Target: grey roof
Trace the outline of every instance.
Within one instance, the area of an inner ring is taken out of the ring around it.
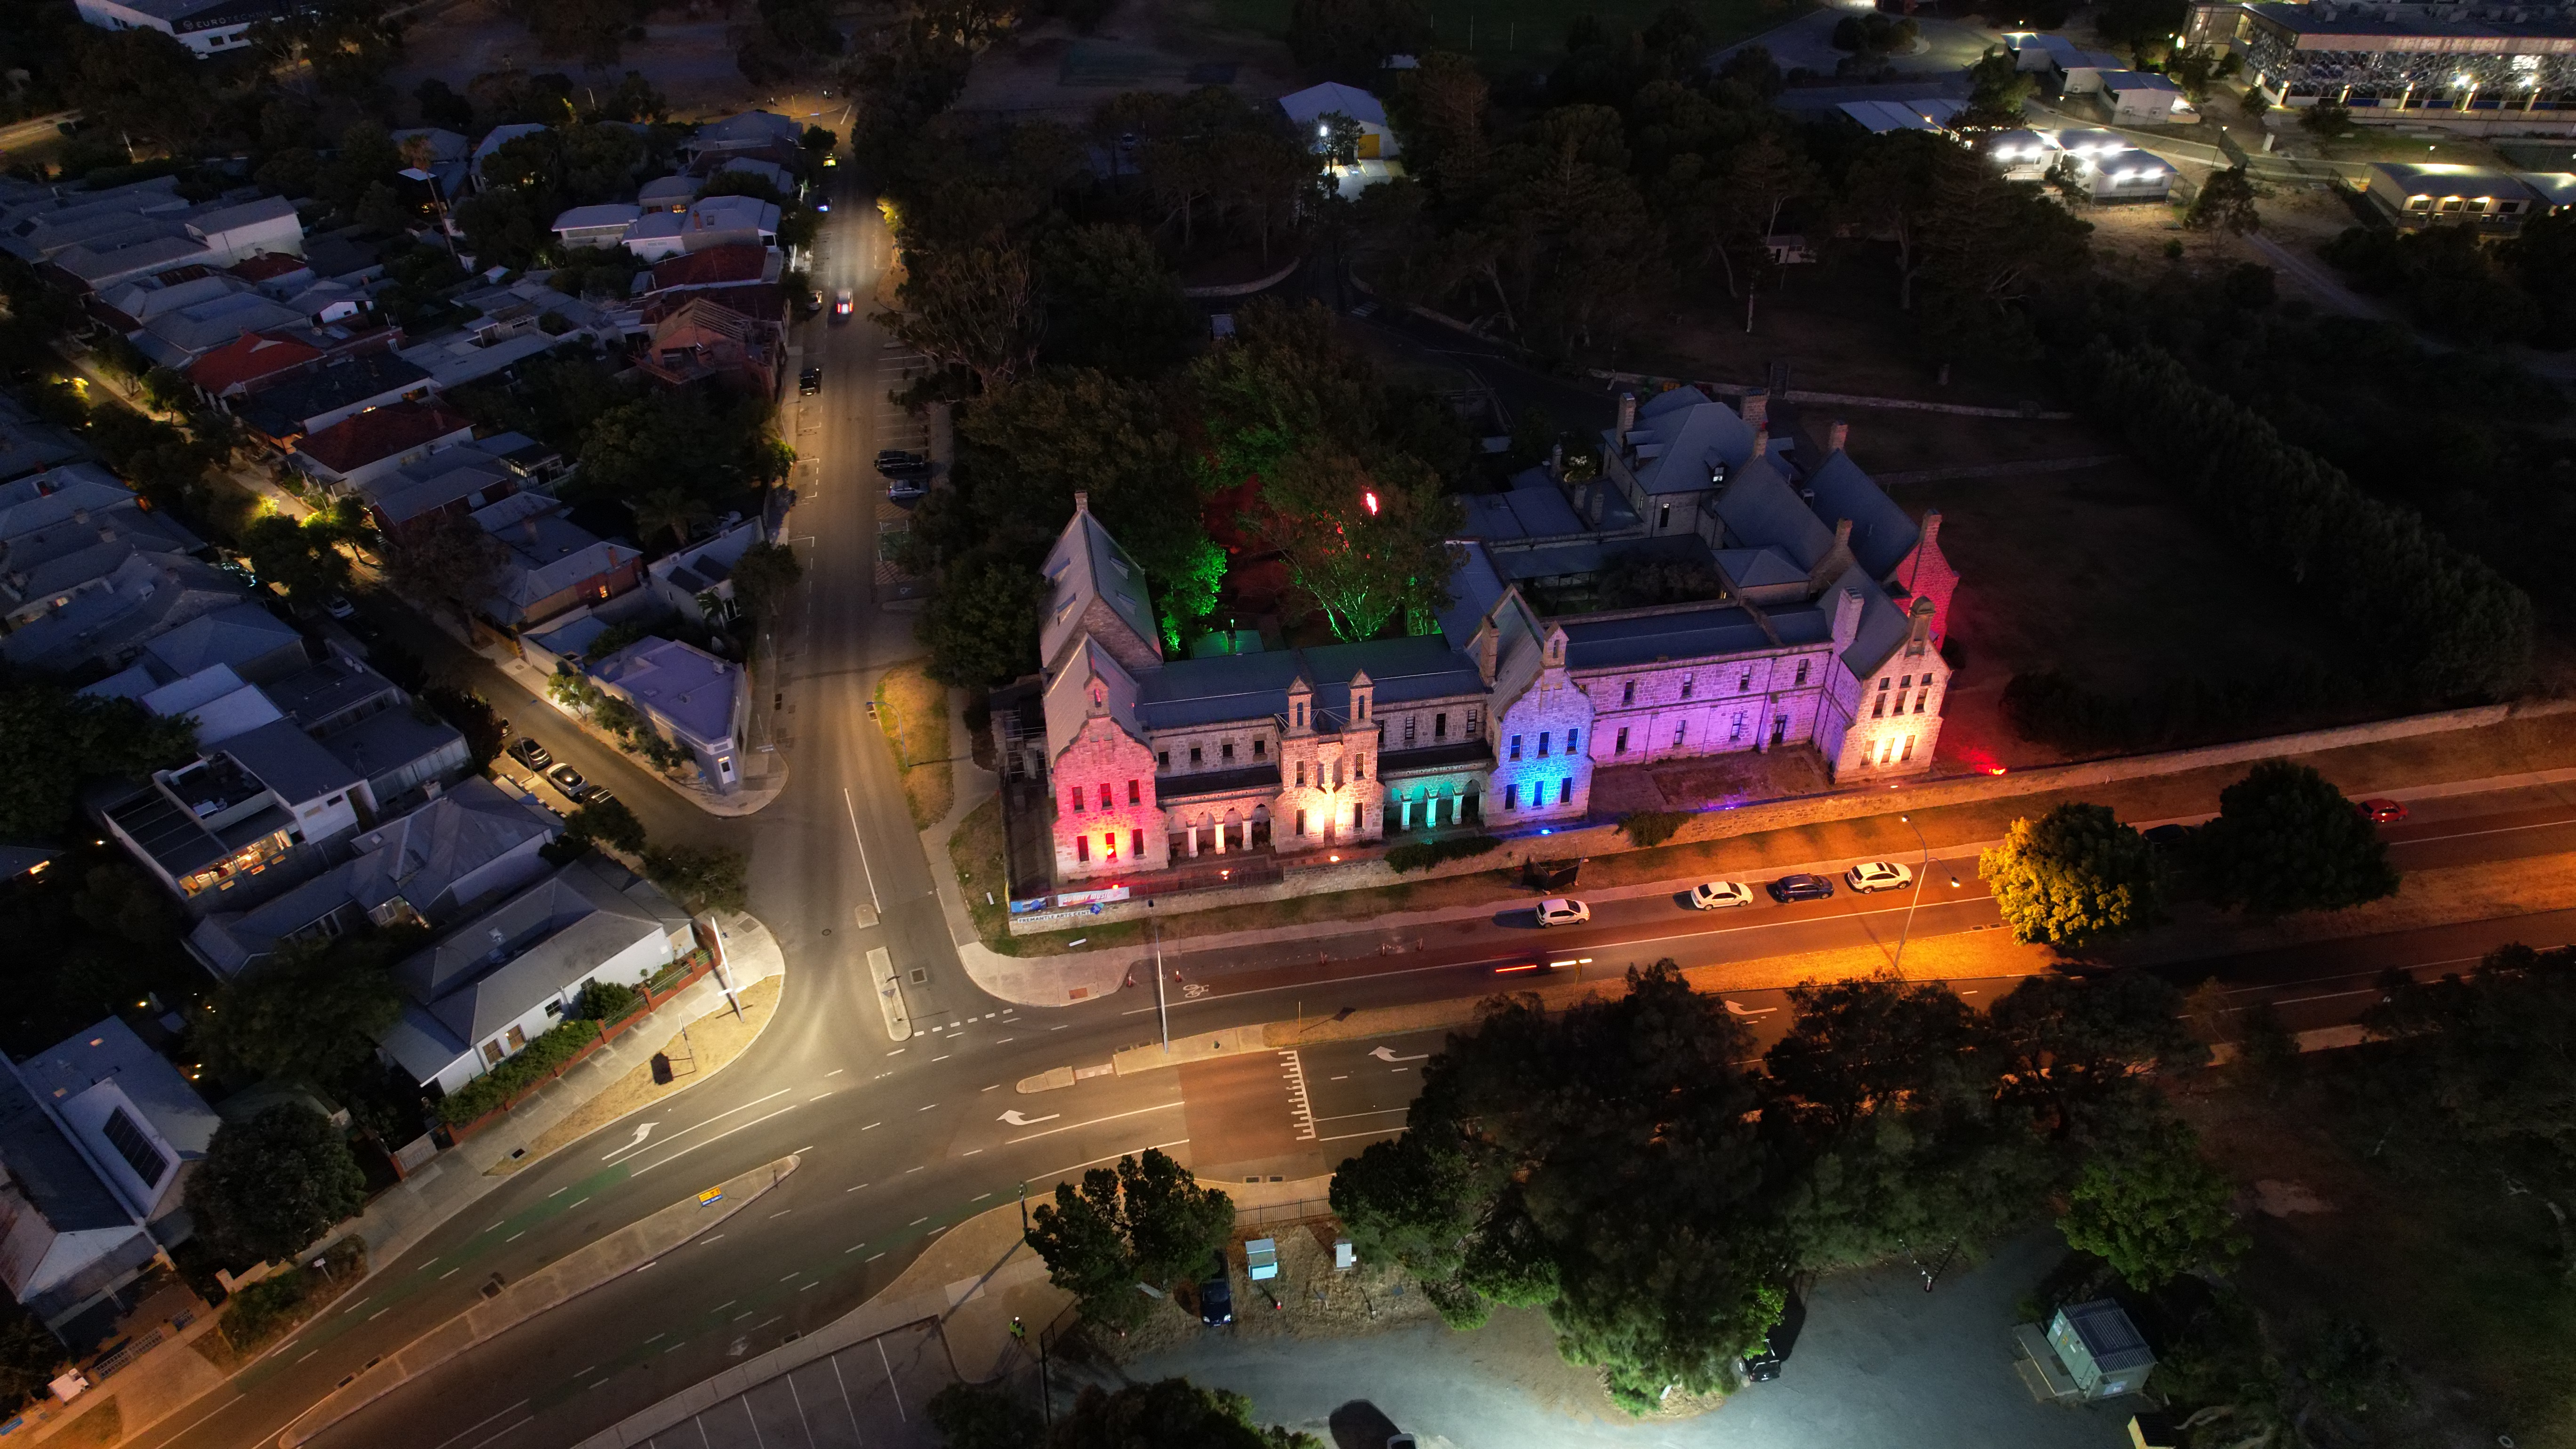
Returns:
[[[1604,669],[1760,651],[1771,647],[1771,637],[1751,612],[1733,603],[1715,603],[1630,614],[1569,618],[1558,621],[1568,637],[1567,665],[1574,670]]]
[[[1786,482],[1777,464],[1767,459],[1740,468],[1717,499],[1716,511],[1725,527],[1728,546],[1776,547],[1801,570],[1812,569],[1832,548],[1833,532]]]
[[[273,438],[302,431],[310,419],[428,380],[429,372],[391,351],[378,351],[339,360],[257,392],[239,406],[240,416]]]
[[[549,514],[521,520],[525,524],[494,535],[510,547],[510,560],[501,573],[498,595],[504,606],[499,612],[511,619],[523,616],[526,610],[587,578],[608,572],[642,556],[633,547],[600,539],[558,515]]]
[[[324,736],[319,742],[337,761],[374,786],[397,788],[396,774],[423,766],[440,771],[465,765],[470,758],[460,731],[433,714],[424,720],[425,708],[390,708],[368,716],[357,723]],[[455,755],[451,765],[444,757]]]
[[[679,641],[648,636],[592,665],[591,675],[628,695],[636,704],[667,722],[693,742],[711,746],[731,738],[738,699],[747,686],[740,666]]]
[[[2116,1371],[2155,1364],[2155,1355],[2123,1309],[2113,1300],[2098,1300],[2062,1309],[2069,1325],[2099,1370]]]
[[[170,1146],[178,1150],[184,1160],[203,1157],[219,1122],[216,1115],[173,1063],[150,1049],[123,1019],[111,1016],[18,1064],[31,1091],[61,1100],[76,1096],[100,1082],[112,1080]]]
[[[0,652],[20,666],[66,672],[94,659],[114,665],[126,662],[127,653],[161,632],[240,601],[239,587],[231,578],[196,560],[173,555],[137,554],[111,574],[109,587],[84,593],[59,610],[28,623],[0,639]]]
[[[1049,683],[1043,703],[1049,741],[1073,739],[1091,713],[1091,690],[1096,683],[1102,694],[1107,714],[1139,737],[1145,732],[1137,710],[1137,681],[1095,638],[1085,635]],[[1162,671],[1148,671],[1149,679]]]
[[[1739,471],[1753,455],[1754,430],[1733,410],[1689,387],[1665,392],[1641,405],[1631,437],[1639,435],[1637,460],[1631,469],[1643,491],[1650,495],[1698,492],[1711,487],[1713,470],[1719,466]]]
[[[1451,550],[1459,565],[1450,578],[1451,603],[1438,615],[1443,637],[1454,647],[1464,648],[1472,639],[1484,618],[1501,598],[1507,587],[1487,550],[1480,542],[1452,542]]]
[[[1886,578],[1914,547],[1921,534],[1917,522],[1898,505],[1846,453],[1837,450],[1805,481],[1813,496],[1812,510],[1822,522],[1849,520],[1854,524],[1849,542],[1854,557],[1876,577]]]
[[[1289,685],[1301,677],[1311,687],[1319,728],[1346,716],[1352,679],[1364,672],[1369,676],[1378,711],[1414,701],[1481,694],[1481,679],[1472,659],[1455,650],[1441,636],[1423,636],[1174,661],[1137,678],[1137,719],[1146,729],[1164,731],[1276,717],[1286,713]]]
[[[168,671],[172,679],[184,678],[219,663],[248,674],[244,667],[302,645],[302,635],[258,603],[246,602],[200,616],[151,640],[144,652]]]
[[[1173,661],[1144,675],[1137,686],[1141,698],[1136,715],[1147,730],[1168,730],[1277,716],[1286,712],[1288,687],[1304,668],[1297,650]]]
[[[611,957],[642,941],[678,928],[688,917],[647,884],[641,892],[626,890],[602,872],[618,867],[589,860],[574,863],[462,924],[431,948],[401,963],[396,974],[416,1003],[457,1042],[480,1042],[572,988]]]
[[[362,783],[363,779],[290,720],[280,720],[226,739],[219,748],[259,781],[285,806],[299,805]]]
[[[1504,493],[1463,496],[1467,516],[1463,531],[1466,536],[1490,540],[1556,537],[1584,533],[1587,528],[1543,469],[1533,468],[1516,477],[1512,488]]]
[[[1066,641],[1080,626],[1090,599],[1101,598],[1149,649],[1159,647],[1159,634],[1146,595],[1145,577],[1141,568],[1084,507],[1079,507],[1047,558],[1041,571],[1053,587],[1041,633],[1041,660],[1052,665]]]
[[[307,731],[326,733],[349,722],[353,712],[369,704],[381,709],[401,704],[404,698],[385,676],[335,656],[305,667],[264,686],[263,691],[281,712]]]
[[[1311,125],[1322,115],[1339,113],[1354,121],[1386,126],[1387,119],[1383,104],[1370,92],[1340,82],[1327,82],[1279,97],[1278,103],[1292,122]]]
[[[13,402],[0,398],[0,479],[15,479],[87,456],[87,447],[65,429],[41,421]]]
[[[0,1165],[5,1165],[10,1181],[58,1234],[130,1227],[135,1219],[45,1111],[35,1094],[14,1071],[0,1071]]]
[[[1828,588],[1821,601],[1830,601],[1846,590],[1857,593],[1863,600],[1863,609],[1853,643],[1841,655],[1845,664],[1857,678],[1867,679],[1905,640],[1909,627],[1905,611],[1894,603],[1864,567],[1856,564]]]
[[[353,903],[352,881],[355,862],[345,862],[248,911],[218,913],[198,923],[190,932],[189,943],[221,977],[230,978],[260,957],[274,951],[280,941]]]
[[[1797,566],[1776,547],[1722,549],[1715,552],[1714,557],[1720,569],[1741,588],[1753,588],[1803,583],[1808,577],[1807,571]]]
[[[468,1046],[428,1011],[416,1004],[407,1004],[398,1019],[377,1039],[381,1049],[420,1083],[430,1082],[468,1052]]]
[[[752,544],[763,539],[760,523],[747,520],[702,542],[677,551],[651,563],[647,569],[655,577],[692,594],[702,592],[730,578],[733,565]]]

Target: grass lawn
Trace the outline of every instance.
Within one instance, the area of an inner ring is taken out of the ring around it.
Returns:
[[[2381,1407],[2371,1415],[2378,1443],[2496,1443],[2500,1434],[2523,1446],[2576,1446],[2569,1385],[2576,1380],[2576,1295],[2564,1281],[2556,1233],[2538,1192],[2513,1193],[2503,1175],[2433,1142],[2433,1117],[2350,1090],[2361,1071],[2363,1049],[2307,1057],[2310,1080],[2275,1093],[2251,1087],[2185,1095],[2182,1104],[2216,1163],[2267,1206],[2247,1215],[2255,1246],[2236,1275],[2242,1288],[2292,1349],[2333,1319],[2359,1320],[2385,1343],[2413,1386],[2412,1404]]]
[[[887,670],[874,695],[880,725],[895,746],[908,807],[916,829],[925,829],[946,817],[955,800],[947,689],[923,674],[923,661],[910,661]]]
[[[365,1248],[359,1239],[351,1235],[332,1244],[325,1254],[326,1269],[300,1265],[237,1291],[226,1304],[217,1331],[194,1339],[193,1346],[219,1368],[232,1369],[311,1318],[361,1280],[365,1270]]]
[[[949,842],[951,860],[979,937],[987,946],[1006,954],[1018,954],[1014,939],[1007,933],[1008,906],[1002,903],[1006,886],[1005,841],[998,793],[964,816]],[[986,903],[989,890],[994,903]]]
[[[1435,48],[1472,54],[1487,70],[1504,73],[1550,64],[1561,55],[1568,26],[1585,13],[1598,17],[1614,38],[1645,28],[1675,2],[1692,12],[1707,29],[1713,47],[1730,44],[1786,23],[1812,7],[1797,0],[1586,0],[1430,0]],[[1252,31],[1267,36],[1283,36],[1289,23],[1292,0],[1207,0],[1204,14],[1219,29]]]

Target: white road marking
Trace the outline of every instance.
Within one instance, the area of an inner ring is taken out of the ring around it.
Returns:
[[[795,1103],[721,1133],[717,1133],[701,1142],[674,1152],[643,1167],[634,1169],[629,1178],[638,1177],[689,1153],[793,1110]]]
[[[1185,1105],[1178,1098],[1169,1102],[1055,1128],[1012,1139],[1005,1145],[1018,1145],[1027,1141],[1139,1115],[1177,1108]]]

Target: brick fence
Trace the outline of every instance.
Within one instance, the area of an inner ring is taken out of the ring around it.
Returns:
[[[622,1034],[645,1024],[664,1004],[712,972],[716,963],[715,953],[702,945],[680,959],[686,969],[663,984],[644,983],[638,987],[643,1003],[623,1017],[599,1023],[600,1033],[573,1055],[497,1107],[469,1122],[443,1127],[449,1147],[462,1144],[506,1115]]]

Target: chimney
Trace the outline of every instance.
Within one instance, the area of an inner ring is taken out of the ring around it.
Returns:
[[[1767,410],[1768,392],[1748,392],[1739,402],[1739,412],[1744,422],[1753,427],[1759,432],[1767,429]]]
[[[1828,455],[1846,451],[1849,427],[1846,421],[1838,419],[1829,424],[1826,442]]]
[[[1617,429],[1623,441],[1626,433],[1634,428],[1637,414],[1637,398],[1634,392],[1624,392],[1619,396],[1617,419]]]
[[[1863,606],[1861,595],[1855,590],[1846,589],[1836,597],[1831,630],[1832,646],[1837,653],[1849,648],[1856,635]]]
[[[1767,423],[1756,423],[1752,450],[1747,463],[1764,460],[1768,456],[1770,442]]]
[[[537,521],[534,516],[528,516],[521,521],[521,526],[524,537],[532,545],[539,542],[540,534]]]
[[[1940,529],[1942,514],[1937,510],[1929,510],[1923,516],[1920,522],[1920,530],[1917,551],[1928,551],[1937,549],[1937,536]]]
[[[1087,491],[1077,490],[1074,494],[1075,512],[1079,515],[1087,513]]]

